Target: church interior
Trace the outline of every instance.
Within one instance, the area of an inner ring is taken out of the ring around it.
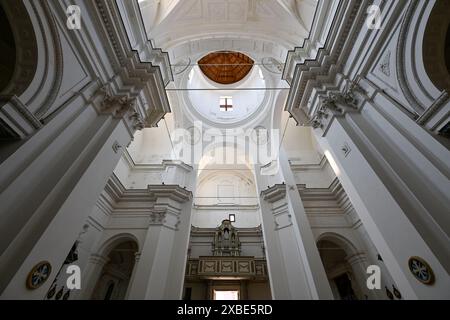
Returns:
[[[0,5],[0,263],[0,300],[450,300],[450,0],[381,1],[377,0],[1,0]]]

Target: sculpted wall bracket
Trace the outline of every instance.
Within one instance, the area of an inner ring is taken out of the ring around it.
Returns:
[[[357,83],[353,81],[348,81],[342,92],[328,92],[327,96],[321,100],[320,106],[311,119],[310,122],[313,128],[318,129],[318,128],[323,129],[330,123],[333,117],[344,116],[348,112],[354,112],[359,110],[361,106],[361,101],[357,98],[356,93],[358,92],[362,93],[363,91]]]
[[[131,129],[131,131],[142,130],[145,126],[145,121],[142,115],[138,111],[136,98],[125,95],[115,95],[110,85],[105,85],[99,89],[99,95],[101,95],[101,99],[98,105],[97,110],[102,114],[111,114],[113,117],[118,119],[123,118],[125,122]]]

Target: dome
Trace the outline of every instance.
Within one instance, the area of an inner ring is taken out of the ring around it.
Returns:
[[[186,88],[188,89],[184,95],[186,105],[195,120],[200,120],[215,126],[228,125],[226,126],[238,125],[243,121],[248,121],[258,113],[257,111],[264,107],[267,93],[266,89],[266,81],[259,66],[254,64],[253,60],[247,56],[243,54],[235,52],[215,52],[207,55],[198,61],[198,66],[192,68],[187,77],[186,82]]]

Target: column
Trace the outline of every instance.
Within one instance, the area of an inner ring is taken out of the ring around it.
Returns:
[[[71,299],[84,300],[88,300],[91,298],[102,272],[105,265],[109,262],[109,258],[101,255],[93,254],[89,257],[89,261],[86,267],[86,271],[83,274],[81,292],[77,295],[76,295]]]
[[[141,254],[140,252],[136,252],[135,255],[135,263],[133,269],[132,274],[130,278],[127,290],[125,297],[125,301],[129,299],[129,295],[131,290],[132,284],[134,281]]]
[[[154,195],[156,199],[150,218],[147,234],[133,281],[129,293],[129,299],[181,299],[184,279],[189,238],[192,201],[192,193],[184,188],[177,185],[153,185],[148,187],[150,193]]]
[[[258,189],[262,189],[260,201],[261,205],[262,223],[272,294],[273,299],[333,299],[332,293],[302,202],[287,158],[283,150],[280,152],[278,177],[283,183],[266,188],[268,179],[260,174],[259,167],[256,171],[256,177]]]
[[[370,238],[370,237],[359,219],[357,225],[356,230],[360,236],[364,244],[365,249],[367,253],[366,256],[369,265],[376,265],[380,267],[381,273],[381,286],[380,290],[372,290],[377,299],[383,300],[387,299],[385,291],[385,287],[392,288],[393,285],[398,286],[394,284],[394,280],[392,278],[383,261],[379,260],[378,252],[376,248]]]
[[[437,142],[395,106],[388,101],[379,99],[376,104],[363,99],[364,95],[356,93],[363,90],[356,86],[341,94],[334,94],[323,103],[322,113],[329,116],[320,116],[315,124],[318,140],[356,210],[366,230],[377,249],[396,284],[405,299],[441,299],[450,298],[450,278],[448,273],[449,255],[448,238],[445,234],[447,228],[445,213],[448,208],[448,196],[442,190],[449,187],[448,178],[444,179],[442,162],[431,158],[432,150],[438,150],[449,158],[449,152],[439,147]],[[417,280],[409,269],[408,264],[409,259],[416,256],[422,258],[432,267],[436,280],[433,285],[427,285]],[[431,153],[421,153],[426,147]]]
[[[354,277],[359,290],[361,294],[361,299],[364,299],[364,296],[367,296],[367,299],[374,300],[380,299],[382,297],[381,290],[369,290],[366,283],[368,275],[366,272],[368,264],[365,254],[355,254],[346,258],[346,260],[352,269],[352,273]]]
[[[0,182],[4,188],[0,196],[0,217],[3,221],[0,227],[0,274],[0,291],[3,299],[42,299],[47,291],[62,264],[102,191],[107,181],[120,158],[121,152],[130,142],[135,131],[143,126],[142,116],[136,111],[135,99],[114,95],[111,87],[106,86],[94,93],[92,99],[87,101],[80,97],[58,113],[55,118],[26,142],[13,155],[0,165]],[[35,290],[28,290],[24,284],[29,273],[35,265],[42,261],[49,261],[53,270],[45,283]]]

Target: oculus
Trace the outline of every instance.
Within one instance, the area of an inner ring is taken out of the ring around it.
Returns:
[[[211,53],[205,56],[198,61],[199,68],[207,78],[217,83],[225,85],[232,84],[240,81],[246,77],[252,69],[254,62],[250,57],[242,53],[231,51],[220,51]]]

